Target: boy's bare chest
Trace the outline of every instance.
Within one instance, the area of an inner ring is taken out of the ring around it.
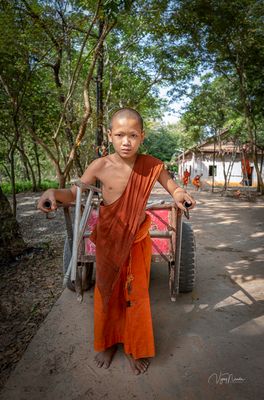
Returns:
[[[100,180],[102,183],[102,191],[104,202],[108,204],[112,203],[120,197],[126,188],[131,176],[132,170],[131,168],[125,168],[121,171],[114,168],[109,167],[100,174]]]

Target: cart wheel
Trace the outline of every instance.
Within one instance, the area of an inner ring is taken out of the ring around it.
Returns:
[[[87,262],[82,269],[82,277],[81,275],[82,286],[83,290],[89,290],[93,285],[92,277],[93,273],[93,262]],[[71,259],[71,252],[67,236],[64,243],[63,260],[63,274],[65,275],[67,271],[67,269]],[[69,290],[75,291],[75,286],[73,282],[69,278],[66,285]]]
[[[182,225],[182,234],[181,257],[180,267],[179,288],[179,292],[183,293],[190,292],[194,289],[196,277],[197,270],[196,265],[196,247],[194,233],[192,227],[189,223],[183,222]]]

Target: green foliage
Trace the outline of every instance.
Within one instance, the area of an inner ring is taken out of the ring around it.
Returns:
[[[170,161],[174,153],[178,150],[179,144],[179,137],[176,132],[174,127],[170,126],[157,126],[148,130],[148,134],[144,141],[143,152],[150,154],[164,161]]]
[[[115,28],[106,38],[104,44],[104,76],[103,83],[104,125],[106,131],[112,111],[123,106],[130,106],[138,109],[146,119],[161,116],[165,101],[158,98],[155,87],[164,77],[157,54],[155,64],[153,55],[157,47],[153,41],[145,38],[153,33],[153,20],[157,23],[162,14],[156,19],[148,14],[149,8],[157,9],[157,1],[140,2],[109,0],[101,2],[98,20],[94,27],[81,55],[80,50],[98,4],[97,1],[69,1],[64,7],[62,2],[22,1],[3,0],[0,7],[0,38],[1,64],[0,105],[1,117],[0,121],[1,139],[1,157],[3,161],[0,172],[3,177],[11,175],[11,163],[15,164],[15,179],[22,180],[35,177],[36,180],[63,172],[83,117],[83,87],[91,62],[98,35],[98,22],[102,21],[115,22]],[[97,118],[96,113],[96,69],[95,67],[89,91],[92,113],[87,125],[86,133],[78,149],[79,162],[83,170],[93,158]],[[64,110],[65,99],[79,61],[81,67],[78,71],[70,100]],[[10,150],[15,146],[14,160],[10,160]],[[75,165],[70,173],[76,176],[79,172]],[[165,9],[167,3],[163,1],[160,10]],[[57,161],[58,167],[55,172],[54,166]],[[59,126],[60,117],[65,116]],[[56,141],[52,139],[57,131]]]
[[[143,150],[168,162],[176,150],[189,148],[227,126],[232,134],[248,138],[248,119],[254,132],[254,141],[260,148],[264,144],[263,101],[263,68],[264,62],[262,18],[261,2],[254,0],[183,0],[176,2],[165,0],[130,1],[108,0],[100,2],[98,18],[81,53],[84,40],[99,3],[91,0],[76,0],[52,2],[36,0],[19,1],[2,0],[0,7],[0,68],[1,72],[0,93],[0,174],[3,179],[10,179],[13,162],[16,180],[24,182],[30,180],[40,181],[63,173],[83,118],[84,101],[83,96],[84,83],[91,65],[99,33],[99,21],[114,24],[103,42],[103,126],[106,133],[111,113],[119,107],[129,106],[137,109],[142,115],[147,125],[161,117],[169,103],[169,99],[159,99],[158,86],[172,88],[169,94],[174,101],[184,95],[191,99],[178,126],[151,126]],[[92,111],[83,139],[78,147],[78,157],[67,178],[78,175],[93,160],[97,125],[96,105],[97,101],[97,61],[89,87],[90,103]],[[201,81],[200,85],[194,85],[192,80],[196,74],[204,75],[204,70],[211,71]],[[75,78],[70,100],[64,105],[74,76]],[[74,70],[80,65],[76,75]]]
[[[32,182],[30,181],[16,181],[16,193],[30,191],[32,190]],[[41,183],[39,190],[45,190],[49,188],[58,188],[58,182],[54,181],[43,180]],[[10,183],[8,182],[2,182],[1,185],[2,190],[4,194],[11,194],[12,192],[12,187]]]
[[[244,127],[243,115],[240,108],[240,99],[235,86],[230,83],[225,77],[221,77],[213,78],[212,74],[207,74],[202,80],[200,86],[194,85],[190,95],[191,101],[185,108],[185,112],[181,120],[182,123],[189,137],[193,139],[194,142],[202,142],[207,138],[216,134],[225,128],[228,128],[233,137],[242,134]]]
[[[213,95],[214,92],[216,106],[213,110],[213,114],[206,115],[198,96],[191,106],[193,115],[196,107],[196,121],[190,120],[188,121],[197,137],[203,136],[204,132],[201,127],[206,125],[203,119],[211,120],[208,125],[220,126],[222,113],[223,126],[227,123],[227,119],[239,121],[241,129],[247,129],[248,140],[253,143],[262,141],[261,125],[260,120],[264,117],[263,108],[264,85],[263,87],[264,73],[263,65],[264,59],[263,1],[251,0],[225,0],[221,1],[211,0],[182,0],[175,5],[175,12],[171,14],[169,32],[170,41],[177,45],[177,52],[182,51],[190,60],[195,56],[201,72],[204,69],[211,70],[215,78],[222,77],[221,81],[208,87]],[[205,102],[212,96],[210,94],[204,98]],[[175,86],[174,92],[179,94],[179,89]],[[221,92],[225,93],[221,105]],[[208,110],[212,104],[211,99]],[[240,120],[243,115],[244,121]],[[219,92],[216,91],[218,85]],[[207,88],[203,87],[203,91]]]

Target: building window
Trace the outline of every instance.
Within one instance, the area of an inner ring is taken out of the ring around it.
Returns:
[[[217,174],[217,166],[215,165],[216,166],[212,165],[209,165],[209,176],[214,176],[212,175],[216,176]],[[213,173],[214,171],[214,175]]]

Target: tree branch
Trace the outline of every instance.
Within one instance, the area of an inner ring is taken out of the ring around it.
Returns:
[[[72,77],[69,87],[69,89],[65,99],[62,112],[58,126],[54,135],[53,136],[54,139],[56,139],[59,133],[60,128],[64,118],[64,114],[68,103],[74,92],[78,79],[82,66],[81,61],[83,53],[85,47],[89,37],[92,29],[97,20],[101,4],[101,0],[99,0],[97,4],[96,12],[95,13],[91,23],[86,34],[81,47],[75,68]],[[89,54],[94,50],[93,48]]]
[[[64,171],[64,175],[66,176],[70,169],[75,156],[76,150],[79,146],[84,136],[87,125],[88,120],[91,114],[91,106],[89,94],[89,88],[92,78],[97,59],[100,49],[106,37],[113,28],[116,22],[114,22],[108,26],[105,24],[102,34],[99,39],[94,52],[92,61],[89,69],[87,75],[84,85],[83,95],[84,97],[84,107],[85,109],[80,126],[75,142],[72,148],[66,165]]]

